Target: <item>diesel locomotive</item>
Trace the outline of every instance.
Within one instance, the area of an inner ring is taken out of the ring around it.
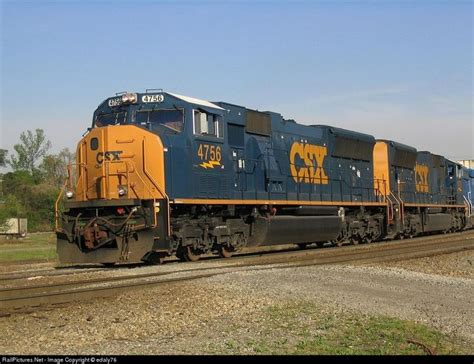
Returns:
[[[92,125],[77,145],[76,161],[69,169],[69,177],[56,203],[57,252],[61,263],[100,263],[105,264],[143,262],[159,263],[166,257],[174,255],[184,261],[195,261],[203,254],[213,253],[228,257],[245,247],[281,244],[318,245],[329,243],[337,246],[411,237],[422,234],[460,231],[474,226],[473,206],[474,172],[444,157],[389,140],[378,140],[370,135],[325,125],[302,125],[275,112],[263,112],[224,102],[212,102],[158,90],[148,90],[144,93],[123,93],[107,99],[94,111]]]

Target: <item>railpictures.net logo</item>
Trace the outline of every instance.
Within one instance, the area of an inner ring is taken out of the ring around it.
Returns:
[[[49,357],[33,356],[31,357],[13,356],[8,357],[4,356],[1,359],[1,364],[6,363],[11,364],[22,363],[20,364],[30,363],[34,364],[38,363],[47,364],[79,364],[92,363],[97,364],[114,364],[118,362],[116,357]]]

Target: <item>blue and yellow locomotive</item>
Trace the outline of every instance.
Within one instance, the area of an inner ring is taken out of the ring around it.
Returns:
[[[194,261],[202,254],[215,253],[227,258],[243,247],[293,243],[302,246],[313,243],[320,245],[329,242],[335,245],[366,243],[388,239],[410,237],[429,232],[458,231],[472,226],[472,193],[467,192],[474,180],[474,174],[445,158],[392,141],[378,140],[369,135],[324,125],[302,125],[273,112],[262,112],[223,102],[212,102],[161,91],[143,93],[125,93],[105,100],[94,112],[92,126],[78,144],[76,162],[58,201],[64,200],[63,212],[57,214],[57,248],[61,263],[160,262],[164,257],[175,255],[183,260]]]

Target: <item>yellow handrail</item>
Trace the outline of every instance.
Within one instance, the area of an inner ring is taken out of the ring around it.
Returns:
[[[105,184],[107,187],[104,194],[107,199],[110,199],[110,194],[109,185],[110,187],[109,179],[111,175],[122,176],[123,174],[119,172],[114,173],[110,174],[109,164],[125,164],[125,173],[127,192],[127,198],[129,198],[130,183],[129,178],[129,174],[130,176],[128,161],[120,160],[116,161],[104,161],[103,163],[106,165],[105,170],[105,180],[106,178]],[[138,172],[136,172],[137,174],[138,176]]]
[[[143,169],[145,173],[145,174],[157,189],[161,195],[165,198],[167,205],[168,217],[170,213],[170,209],[169,198],[165,192],[161,190],[161,189],[158,183],[156,183],[153,177],[148,171],[146,165],[146,160],[145,155],[146,157],[145,146],[145,139],[143,139],[142,144],[143,165]],[[171,233],[171,229],[169,221],[169,219],[166,220],[168,221],[167,227],[168,237]]]
[[[154,222],[152,226],[153,228],[157,226],[156,209],[156,199],[153,192],[140,174],[137,169],[133,161],[129,160],[121,160],[117,161],[103,161],[107,164],[114,163],[118,164],[123,163],[126,167],[127,191],[127,198],[130,198],[129,192],[130,190],[129,171],[133,168],[135,175],[139,178],[143,185],[147,190],[153,200],[153,206]],[[167,195],[162,193],[161,189],[157,188],[159,193],[168,201],[169,200]],[[153,183],[153,185],[157,186],[155,181],[150,178],[151,176],[147,175],[148,179]],[[108,179],[110,178],[110,173],[107,172],[106,177],[107,181],[105,183],[109,185]],[[110,196],[110,191],[106,190],[106,196]],[[118,172],[112,175],[123,175]],[[136,193],[135,191],[136,198],[141,198]],[[109,169],[106,167],[106,171]]]
[[[69,180],[69,176],[65,181],[55,202],[55,231],[57,232],[59,229],[59,203],[62,196]]]
[[[58,196],[55,202],[55,230],[58,231],[59,227],[59,204],[61,199],[68,184],[68,182],[71,188],[71,170],[73,165],[80,166],[80,176],[78,176],[78,180],[79,182],[79,177],[82,176],[82,167],[87,168],[87,166],[83,163],[69,163],[67,169],[67,176]],[[77,192],[77,185],[76,183],[75,189]]]

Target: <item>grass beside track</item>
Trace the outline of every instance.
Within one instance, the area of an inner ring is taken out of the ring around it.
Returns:
[[[330,314],[321,312],[321,308],[312,303],[300,303],[273,306],[264,313],[262,329],[256,339],[225,339],[221,345],[209,347],[209,353],[230,354],[243,354],[241,353],[292,355],[411,355],[472,354],[472,342],[466,342],[454,332],[447,335],[421,324],[390,317],[359,315],[352,313],[346,313]],[[239,330],[239,326],[229,327],[229,333]]]
[[[8,263],[21,262],[47,262],[56,260],[56,238],[54,232],[42,232],[40,233],[29,233],[26,238],[8,240],[4,238],[0,238],[0,262]]]

